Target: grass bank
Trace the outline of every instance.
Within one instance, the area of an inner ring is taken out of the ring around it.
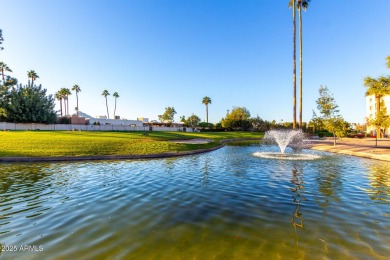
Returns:
[[[188,151],[215,147],[219,145],[221,140],[228,139],[257,138],[263,138],[263,133],[239,132],[212,132],[208,133],[158,132],[146,132],[147,136],[142,132],[95,132],[63,131],[5,131],[0,133],[1,146],[0,147],[0,157],[47,157],[70,156],[94,156],[117,155],[142,155],[172,152]],[[169,141],[174,140],[192,139],[193,138],[204,138],[211,139],[211,142],[206,144],[178,144]]]

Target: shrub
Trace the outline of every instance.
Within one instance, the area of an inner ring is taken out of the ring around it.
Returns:
[[[71,119],[68,117],[61,117],[58,119],[58,123],[61,124],[70,124],[71,123]]]

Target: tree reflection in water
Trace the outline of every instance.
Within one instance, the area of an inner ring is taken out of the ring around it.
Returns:
[[[371,165],[368,178],[369,178],[372,189],[368,189],[367,191],[371,200],[372,200],[384,203],[390,203],[390,163],[379,163]]]
[[[300,208],[301,202],[307,200],[304,196],[304,190],[305,190],[303,178],[303,174],[302,170],[300,171],[296,168],[295,167],[292,171],[292,178],[290,182],[293,184],[293,187],[291,188],[290,189],[293,195],[293,202],[295,205],[291,220],[291,223],[294,228],[294,229],[296,236],[296,242],[298,242],[298,237],[297,228],[303,229],[304,227],[304,219],[303,215],[300,210]]]

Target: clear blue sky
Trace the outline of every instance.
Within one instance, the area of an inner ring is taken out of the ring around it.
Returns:
[[[179,122],[179,116],[189,116],[193,113],[205,120],[205,106],[200,103],[205,95],[211,97],[212,103],[209,107],[209,122],[217,123],[234,106],[245,106],[253,116],[258,115],[266,120],[292,121],[292,16],[287,0],[124,0],[101,1],[96,0],[0,0],[1,11],[0,26],[3,31],[4,49],[0,54],[0,59],[10,66],[19,82],[27,84],[27,70],[35,70],[41,78],[36,81],[53,94],[62,87],[70,88],[76,83],[83,89],[79,96],[79,109],[93,116],[106,114],[105,101],[101,93],[106,88],[110,93],[119,92],[117,114],[128,119],[147,117],[152,120],[164,112],[165,107],[174,106],[177,112],[175,120]],[[365,104],[363,78],[368,75],[375,77],[390,74],[390,70],[386,69],[385,59],[390,53],[390,0],[312,0],[303,17],[304,39],[304,121],[310,121],[320,85],[326,85],[332,91],[345,119],[351,122],[364,122]],[[115,98],[109,96],[109,109],[112,117]],[[69,100],[72,112],[77,103],[74,93]]]

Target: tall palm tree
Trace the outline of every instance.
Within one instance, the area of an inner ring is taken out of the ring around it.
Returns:
[[[300,72],[300,98],[299,121],[299,128],[302,129],[302,94],[303,90],[302,81],[302,68],[303,70],[302,63],[302,49],[303,51],[302,44],[302,8],[305,12],[307,8],[310,1],[311,0],[298,0],[297,5],[297,7],[299,15],[299,31],[300,51],[300,68],[299,66]]]
[[[106,103],[107,115],[108,120],[109,118],[109,113],[108,109],[107,96],[111,95],[110,94],[107,90],[104,90],[102,94],[105,98]]]
[[[208,127],[208,105],[212,103],[212,101],[210,97],[206,96],[202,99],[202,104],[205,104],[206,108],[206,121]]]
[[[296,0],[290,0],[288,7],[292,8],[293,14],[293,129],[296,129]]]
[[[67,115],[71,115],[69,113],[69,95],[70,95],[72,94],[69,88],[64,88],[65,99],[67,103]]]
[[[31,85],[32,87],[34,82],[38,77],[39,79],[39,77],[35,71],[33,70],[31,70],[27,72],[28,78],[30,79],[31,77]]]
[[[8,66],[8,65],[3,62],[0,62],[0,69],[1,69],[3,84],[5,81],[5,75],[4,71],[12,72],[12,71]]]
[[[77,116],[79,116],[79,112],[78,97],[78,93],[81,92],[81,89],[77,84],[72,87],[72,91],[75,91],[76,93],[77,107],[76,105]]]
[[[62,97],[61,91],[57,91],[55,94],[55,97],[58,101],[59,99],[60,105],[60,109],[61,117],[63,116],[62,103],[63,95]]]
[[[60,97],[61,95],[61,100],[63,101],[64,107],[64,114],[66,115],[67,110],[66,101],[65,103],[66,99],[66,92],[65,88],[61,88],[59,91]]]
[[[367,87],[366,96],[373,95],[375,95],[376,103],[376,114],[378,114],[381,110],[381,98],[386,95],[390,95],[390,78],[381,76],[377,79],[372,78],[367,76],[364,80],[364,86]],[[376,132],[379,133],[379,131]]]
[[[71,93],[70,89],[66,88],[62,88],[61,87],[60,92],[62,96],[63,102],[64,100],[65,111],[65,115],[69,115],[69,98],[68,98]]]
[[[113,97],[115,98],[115,102],[114,115],[114,119],[116,114],[116,110],[117,98],[119,98],[120,97],[118,93],[119,92],[114,92]]]

